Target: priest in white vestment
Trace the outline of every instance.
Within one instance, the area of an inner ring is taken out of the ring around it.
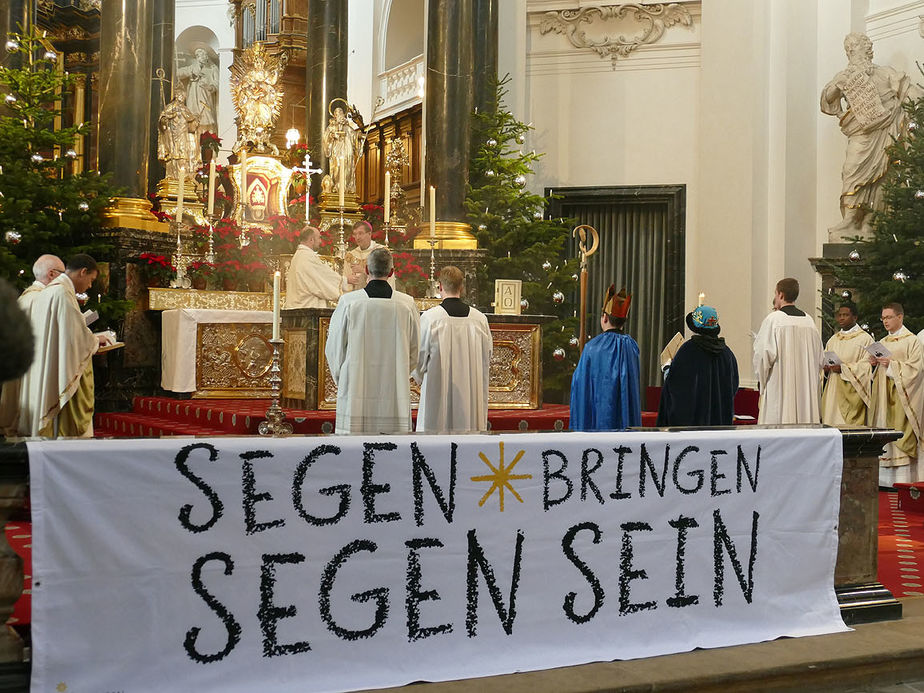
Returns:
[[[20,409],[18,428],[20,435],[54,437],[91,437],[94,396],[92,358],[105,338],[94,335],[87,326],[75,294],[87,292],[98,274],[95,260],[87,255],[79,254],[69,259],[65,272],[59,275],[37,294],[32,304],[31,320],[36,346],[35,360],[23,379],[19,401]]]
[[[366,271],[366,262],[370,253],[375,249],[383,246],[372,240],[372,226],[366,221],[358,221],[352,228],[352,237],[357,246],[346,252],[342,272],[343,276],[342,283],[342,289],[344,293],[361,289],[365,286],[368,278]],[[393,274],[387,280],[392,289],[396,288],[395,278]]]
[[[291,261],[286,276],[285,309],[306,308],[327,308],[337,301],[341,292],[340,287],[341,279],[340,274],[319,257],[317,251],[321,243],[320,231],[316,227],[306,226],[301,233],[299,245]]]
[[[857,324],[857,309],[855,304],[847,302],[839,307],[835,315],[841,329],[828,340],[825,350],[836,355],[840,362],[830,366],[826,361],[824,368],[827,378],[822,395],[822,423],[834,426],[851,425],[866,426],[872,378],[872,370],[866,348],[875,340]]]
[[[820,335],[813,319],[794,305],[799,293],[799,282],[793,278],[786,278],[777,283],[774,299],[774,311],[764,319],[754,342],[754,367],[760,387],[758,424],[815,424],[820,422],[819,398],[820,394],[823,350]]]
[[[393,290],[386,280],[393,271],[393,258],[387,249],[377,248],[369,256],[367,262],[369,280],[363,290],[353,291],[342,296],[331,318],[325,350],[325,354],[332,377],[338,387],[335,432],[341,434],[407,433],[411,431],[410,377],[418,365],[419,314],[412,296]]]
[[[31,320],[32,304],[39,291],[43,290],[54,278],[65,272],[65,265],[59,257],[51,254],[46,254],[39,257],[32,266],[34,282],[20,294],[17,303],[27,317]],[[18,427],[19,409],[19,401],[22,378],[3,383],[0,395],[0,434],[7,435],[16,435]]]
[[[922,410],[924,406],[924,347],[914,334],[903,325],[903,307],[898,302],[884,305],[881,315],[883,324],[888,333],[880,342],[890,353],[881,359],[871,355],[869,359],[874,368],[869,421],[870,426],[891,428],[902,433],[901,439],[887,445],[880,459],[880,486],[890,486],[897,482],[912,482],[922,480],[918,462],[919,444],[922,434]]]
[[[420,322],[420,336],[419,363],[413,377],[421,386],[416,428],[420,432],[455,433],[487,431],[489,373],[493,342],[487,319],[484,314],[462,301],[463,273],[455,266],[446,266],[441,271],[439,277],[442,304],[423,312]]]

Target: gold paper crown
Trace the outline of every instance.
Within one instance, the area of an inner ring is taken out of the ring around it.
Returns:
[[[616,294],[615,284],[611,284],[606,291],[604,299],[603,311],[617,318],[625,319],[628,313],[630,307],[632,296],[626,292],[625,287]]]

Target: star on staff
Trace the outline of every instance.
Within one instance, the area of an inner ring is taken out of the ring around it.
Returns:
[[[504,442],[500,441],[499,446],[499,457],[498,464],[496,468],[483,452],[479,452],[479,457],[491,470],[493,474],[469,477],[474,482],[491,482],[491,486],[478,503],[479,507],[483,506],[497,488],[498,492],[500,513],[504,511],[504,501],[505,487],[521,503],[525,502],[512,486],[510,482],[514,480],[532,479],[532,474],[512,474],[513,469],[524,454],[525,450],[520,450],[509,465],[505,467],[504,456]]]

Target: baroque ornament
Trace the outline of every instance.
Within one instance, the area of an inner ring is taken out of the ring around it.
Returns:
[[[258,151],[271,150],[278,154],[278,149],[269,142],[281,111],[284,93],[279,84],[288,59],[287,53],[269,54],[262,42],[255,42],[244,51],[231,67],[231,81],[232,97],[238,121],[238,140],[234,150],[251,142]]]
[[[661,39],[666,29],[676,24],[690,27],[693,23],[690,12],[678,3],[648,5],[631,4],[583,7],[579,9],[546,12],[538,28],[542,35],[552,32],[565,35],[574,47],[591,49],[602,58],[610,58],[614,70],[619,57],[626,57],[640,46],[652,44]],[[599,38],[590,37],[581,25],[591,25],[598,19],[604,22],[611,20],[615,23],[635,24],[639,27],[634,34],[601,30]]]

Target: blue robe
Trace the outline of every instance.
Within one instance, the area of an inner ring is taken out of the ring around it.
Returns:
[[[733,424],[734,410],[734,398],[738,388],[739,378],[735,356],[720,338],[696,335],[682,345],[672,361],[662,389],[657,422],[658,426],[727,426]]]
[[[572,379],[570,409],[570,429],[586,431],[623,429],[641,424],[639,360],[639,346],[630,336],[611,330],[598,335],[586,344]]]

